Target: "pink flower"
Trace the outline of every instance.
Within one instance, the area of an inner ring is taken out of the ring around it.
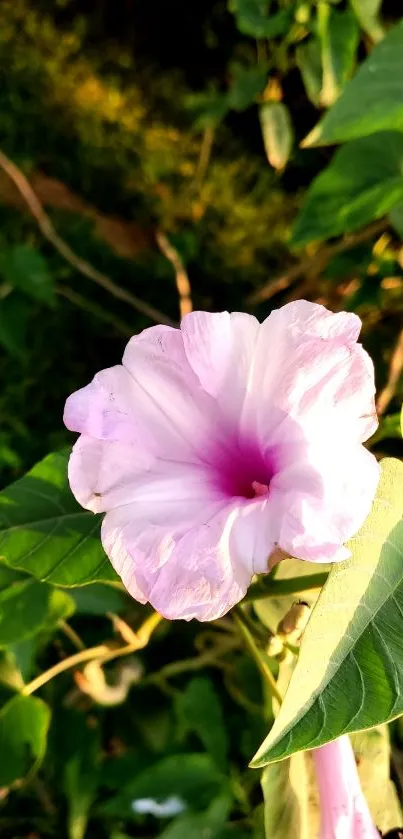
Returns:
[[[314,761],[319,790],[321,810],[321,825],[319,839],[380,839],[380,834],[374,825],[365,799],[361,789],[353,751],[349,737],[345,735],[336,740],[311,752]]]
[[[270,556],[283,552],[302,559],[321,562],[338,561],[350,556],[343,543],[358,530],[369,512],[378,480],[378,464],[362,444],[376,429],[373,364],[357,341],[361,323],[356,314],[332,314],[322,306],[300,300],[275,311],[261,324],[251,315],[197,312],[185,316],[180,329],[163,326],[148,328],[128,342],[122,364],[99,372],[90,384],[68,398],[65,410],[66,427],[81,434],[70,457],[69,478],[73,493],[83,508],[105,513],[101,542],[129,592],[141,603],[149,602],[167,618],[210,620],[223,615],[244,596],[253,575],[267,572]]]

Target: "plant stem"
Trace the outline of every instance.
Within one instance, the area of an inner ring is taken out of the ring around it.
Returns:
[[[271,596],[282,596],[319,588],[323,586],[326,581],[328,576],[328,572],[321,572],[316,574],[300,576],[295,578],[277,579],[269,579],[263,577],[249,587],[248,591],[243,601],[244,603],[261,599]]]
[[[102,664],[115,658],[127,655],[146,646],[155,628],[162,621],[162,616],[157,613],[153,613],[143,623],[136,634],[136,641],[122,647],[115,649],[110,649],[106,644],[83,650],[71,656],[55,665],[27,684],[21,691],[22,695],[30,695],[36,691],[56,676],[63,672],[87,661],[99,659]]]
[[[62,621],[59,625],[61,630],[69,639],[73,645],[79,650],[83,650],[86,648],[84,643],[75,631],[66,621]]]
[[[281,706],[282,698],[273,675],[265,660],[264,656],[257,646],[246,624],[240,607],[235,607],[233,614],[234,620],[243,639],[247,648],[256,662],[257,666],[269,688],[272,695],[276,698]]]

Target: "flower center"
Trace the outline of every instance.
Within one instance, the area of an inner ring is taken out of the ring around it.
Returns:
[[[260,498],[269,492],[270,482],[275,472],[272,456],[263,454],[257,443],[243,440],[236,440],[223,451],[216,452],[214,458],[214,464],[215,482],[221,492],[230,497],[243,497],[249,499]]]

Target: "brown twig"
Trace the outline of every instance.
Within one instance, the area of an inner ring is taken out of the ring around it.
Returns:
[[[385,386],[381,391],[377,399],[376,406],[378,415],[380,416],[384,414],[389,404],[394,397],[399,380],[403,370],[403,328],[399,334],[390,362],[388,378]]]
[[[252,304],[256,304],[269,299],[281,291],[287,288],[296,280],[308,271],[311,273],[315,270],[318,274],[333,257],[348,250],[383,232],[389,224],[385,218],[377,221],[355,234],[348,235],[336,244],[325,247],[320,250],[313,256],[302,260],[287,271],[281,274],[277,277],[269,281],[261,288],[247,297],[247,303]]]
[[[79,272],[103,288],[116,298],[123,301],[155,322],[170,325],[175,325],[171,319],[158,309],[117,285],[106,275],[99,271],[86,261],[74,253],[70,247],[58,234],[23,172],[0,150],[0,166],[12,180],[24,199],[31,213],[35,219],[43,235],[69,264]]]
[[[178,292],[180,317],[182,318],[192,310],[191,288],[189,278],[186,269],[178,252],[171,243],[163,232],[159,230],[156,233],[156,241],[159,248],[168,261],[171,262],[175,272],[176,287]]]

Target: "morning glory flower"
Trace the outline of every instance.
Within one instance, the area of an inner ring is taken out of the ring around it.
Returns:
[[[280,557],[287,555],[314,562],[337,562],[350,556],[344,543],[360,528],[370,509],[380,474],[376,460],[362,445],[377,427],[374,399],[374,374],[371,359],[357,341],[362,322],[353,313],[331,313],[322,306],[299,299],[271,313],[261,325],[251,314],[193,312],[184,318],[179,329],[155,325],[129,340],[121,364],[97,373],[92,382],[68,398],[64,414],[67,428],[80,433],[69,462],[69,483],[78,502],[90,511],[105,513],[101,535],[104,548],[129,593],[142,604],[148,602],[166,618],[213,620],[223,615],[244,596],[254,574],[265,574]]]

